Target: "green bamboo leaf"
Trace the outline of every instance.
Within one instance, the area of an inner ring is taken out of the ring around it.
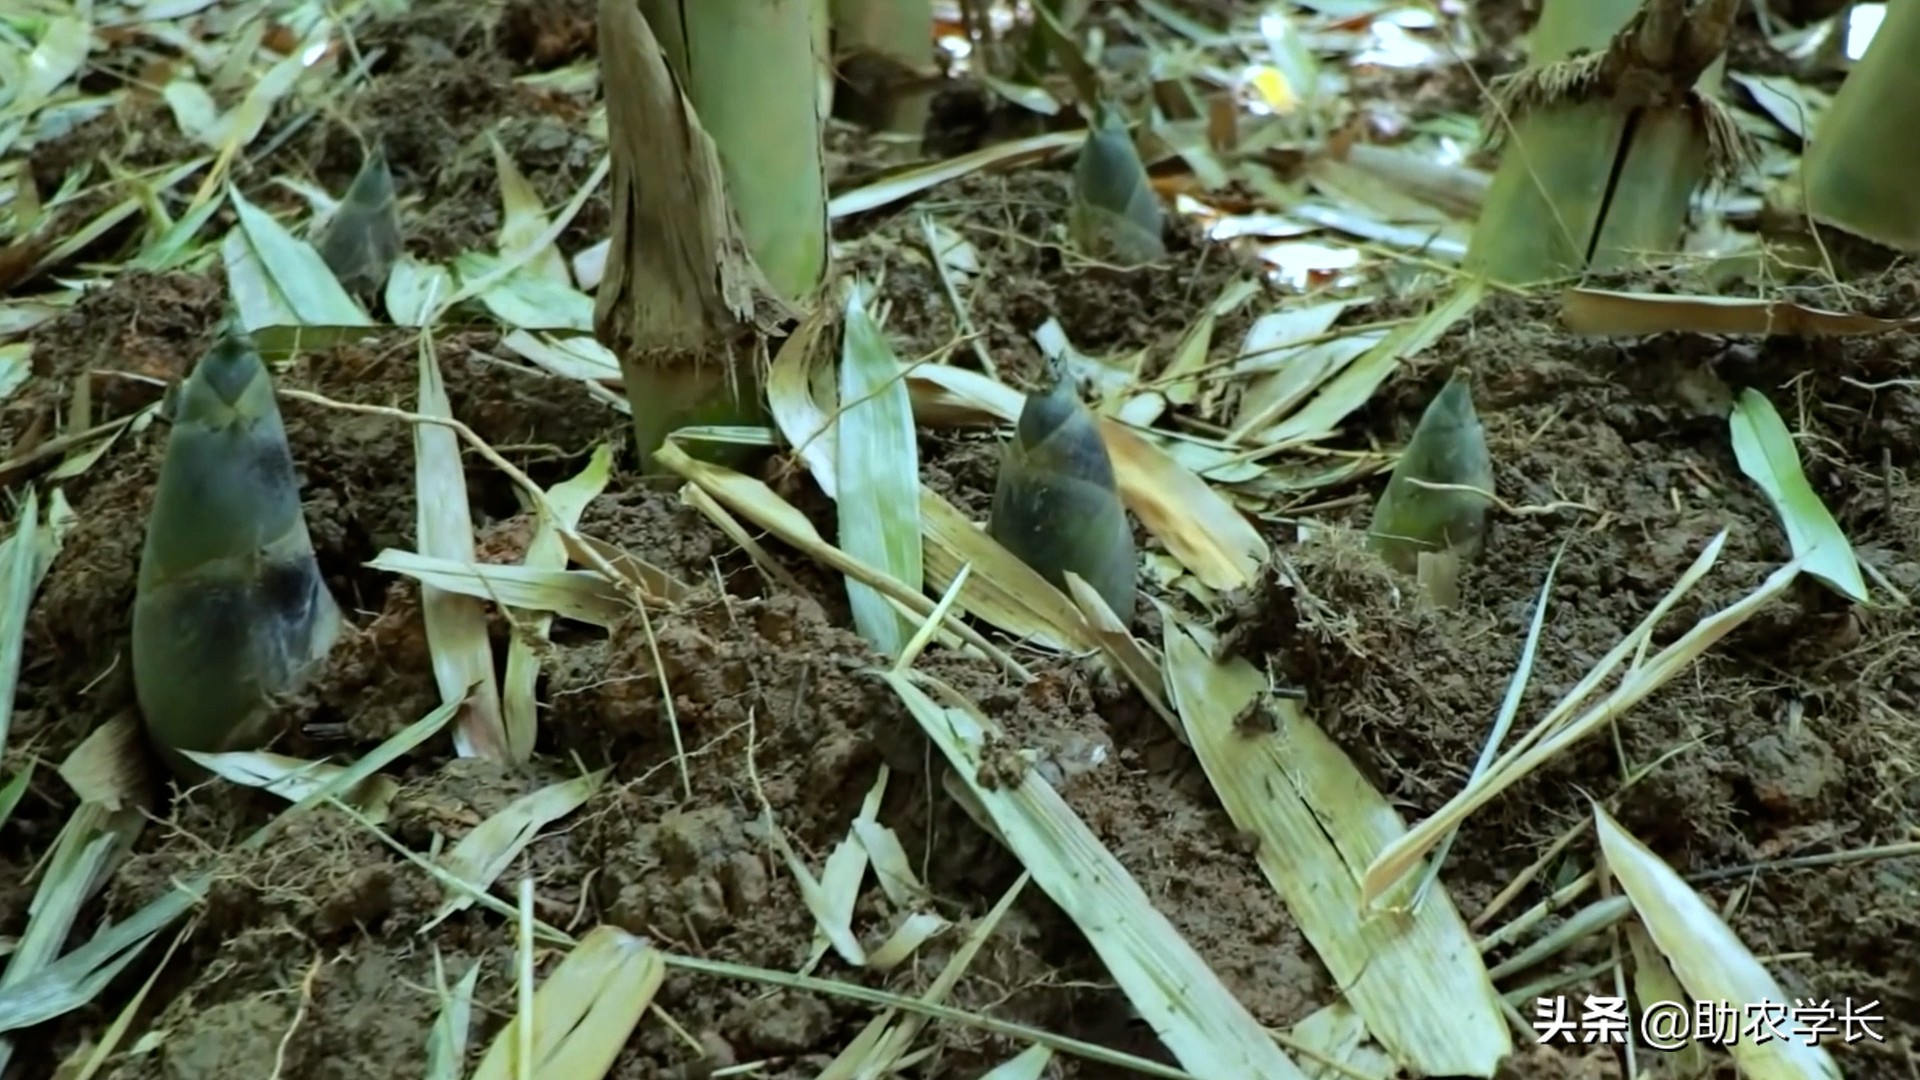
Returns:
[[[470,252],[457,256],[453,265],[463,290],[479,286],[478,299],[507,327],[515,329],[560,329],[593,332],[594,300],[577,289],[522,266],[500,276],[502,270],[513,265],[511,259],[480,252]]]
[[[50,19],[44,24],[40,38],[20,71],[21,80],[8,102],[9,112],[24,115],[29,114],[83,68],[91,48],[93,27],[86,15],[64,15]]]
[[[220,207],[219,201],[210,199],[197,206],[171,225],[139,254],[132,264],[142,269],[161,271],[182,267],[192,261],[201,251],[191,243],[207,222]]]
[[[34,595],[45,571],[39,565],[39,502],[37,493],[29,486],[21,506],[14,533],[0,548],[0,753],[5,750],[20,671],[26,623]]]
[[[1004,1062],[981,1076],[980,1080],[1041,1080],[1055,1053],[1048,1047],[1036,1044],[1028,1047],[1015,1057]]]
[[[841,408],[837,431],[837,477],[839,545],[847,554],[883,570],[916,591],[924,587],[919,460],[912,408],[901,366],[881,329],[866,309],[867,288],[858,284],[850,290],[846,308],[839,379]],[[897,657],[917,628],[887,599],[873,588],[848,578],[848,590],[855,623],[863,637],[890,658]]]
[[[457,292],[453,273],[440,264],[419,262],[403,254],[392,266],[386,281],[384,296],[388,317],[397,325],[423,327],[438,313],[442,304]]]
[[[20,341],[0,346],[0,401],[8,398],[27,382],[32,373],[31,357],[33,350],[32,342]],[[0,335],[6,331],[0,328]]]
[[[1867,589],[1851,545],[1804,475],[1791,433],[1767,397],[1751,388],[1742,392],[1729,417],[1734,453],[1741,470],[1761,488],[1780,517],[1794,555],[1805,559],[1805,570],[1856,603],[1867,603]]]
[[[0,825],[4,825],[7,819],[27,789],[34,771],[31,762],[21,769],[0,789]]]
[[[435,956],[435,981],[442,1008],[429,1034],[426,1080],[461,1080],[467,1051],[473,999],[482,965],[478,960],[474,961],[459,982],[451,988],[447,987],[442,959],[436,949]]]
[[[223,247],[229,281],[246,330],[283,324],[288,313],[295,324],[321,326],[368,326],[372,321],[342,286],[326,262],[312,246],[294,236],[267,212],[253,205],[236,189],[228,190],[240,222]]]

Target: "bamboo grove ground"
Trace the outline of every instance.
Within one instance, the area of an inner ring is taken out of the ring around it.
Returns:
[[[1550,303],[1493,300],[1396,376],[1350,426],[1352,445],[1399,443],[1454,365],[1470,368],[1505,499],[1545,511],[1501,516],[1455,611],[1394,602],[1394,580],[1344,531],[1296,544],[1297,519],[1358,530],[1380,482],[1327,494],[1316,509],[1274,508],[1265,526],[1294,577],[1242,600],[1222,626],[1307,694],[1317,718],[1412,822],[1459,790],[1496,712],[1549,564],[1566,545],[1525,717],[1552,702],[1643,617],[1719,528],[1731,530],[1719,568],[1663,625],[1662,641],[1749,589],[1789,555],[1777,517],[1735,465],[1723,414],[1696,404],[1689,371],[1765,390],[1798,429],[1810,479],[1862,556],[1903,592],[1920,595],[1920,406],[1912,335],[1754,344],[1675,335],[1629,343],[1565,337]],[[682,795],[650,655],[638,630],[557,633],[543,697],[541,767],[529,776],[434,750],[405,762],[390,834],[421,852],[582,761],[613,770],[594,800],[533,844],[508,878],[533,877],[540,917],[575,930],[607,921],[695,954],[792,971],[807,959],[815,926],[761,827],[762,793],[800,853],[815,865],[840,840],[881,764],[895,772],[880,818],[898,832],[949,918],[980,917],[1021,872],[941,791],[938,762],[893,694],[859,672],[877,659],[852,632],[843,583],[774,546],[804,589],[773,585],[702,516],[623,472],[581,526],[700,585],[696,596],[654,626],[689,760],[692,797]],[[1469,920],[1599,798],[1635,834],[1687,875],[1914,838],[1920,812],[1920,619],[1911,605],[1852,609],[1808,581],[1619,723],[1470,818],[1442,878]],[[434,956],[456,973],[479,961],[476,1046],[512,1012],[513,937],[496,916],[470,909],[421,934],[443,896],[435,883],[352,821],[316,814],[262,855],[237,850],[276,803],[220,784],[172,798],[81,927],[133,912],[182,874],[216,868],[218,881],[152,993],[142,1024],[165,1037],[116,1062],[112,1076],[203,1080],[346,1078],[417,1075],[435,1013]],[[365,27],[361,49],[386,51],[367,86],[240,179],[271,203],[270,174],[305,171],[338,192],[359,165],[359,135],[384,138],[408,211],[409,247],[441,259],[491,243],[500,209],[485,133],[491,130],[554,205],[581,183],[600,151],[581,131],[591,103],[512,81],[592,54],[591,5],[513,3],[494,19],[450,3]],[[1028,688],[1009,687],[990,669],[929,660],[1028,747],[1113,746],[1109,764],[1066,781],[1063,794],[1257,1018],[1275,1028],[1297,1021],[1338,992],[1237,838],[1196,764],[1132,691],[1085,667],[1056,661]],[[319,559],[357,627],[314,686],[288,707],[294,754],[354,754],[437,705],[415,586],[362,566],[380,549],[413,545],[411,435],[404,425],[284,404]],[[919,204],[973,240],[986,263],[972,313],[1008,381],[1030,386],[1042,363],[1030,333],[1050,315],[1088,353],[1168,345],[1239,268],[1225,249],[1187,238],[1162,267],[1127,275],[1080,273],[1044,242],[1066,218],[1066,173],[1029,169],[942,186]],[[1920,1045],[1920,861],[1911,858],[1735,873],[1701,887],[1795,997],[1881,1000],[1887,1041],[1840,1050],[1849,1077],[1914,1077]],[[138,551],[162,444],[157,431],[127,438],[67,489],[79,520],[31,615],[12,753],[57,762],[93,727],[133,706],[125,654]],[[36,333],[34,380],[0,410],[0,441],[17,445],[93,369],[180,375],[202,351],[224,301],[218,276],[127,272]],[[865,1025],[869,1009],[842,1001],[675,972],[658,1001],[700,1047],[644,1022],[613,1075],[685,1080],[756,1062],[758,1078],[810,1078]],[[1065,917],[1030,888],[954,993],[952,1003],[1167,1060]],[[625,419],[573,383],[506,363],[496,332],[468,329],[439,341],[454,413],[544,484],[576,472],[592,445],[625,436]],[[957,334],[911,215],[881,212],[838,223],[847,263],[884,278],[900,355],[930,354]],[[414,393],[411,331],[300,355],[280,382],[346,401],[406,406]],[[148,164],[185,157],[158,102],[87,125],[33,159],[43,190],[92,155]],[[0,933],[18,933],[33,891],[26,874],[65,820],[73,797],[47,769],[0,833]],[[997,460],[989,436],[930,432],[922,444],[927,482],[983,518]],[[20,1075],[38,1077],[108,1024],[158,958],[157,949],[94,1005],[26,1034]],[[483,559],[517,559],[532,528],[502,477],[468,459]],[[927,1077],[972,1077],[1019,1049],[976,1031],[936,1025]],[[1614,1051],[1520,1047],[1515,1077],[1617,1076]],[[1854,285],[1835,305],[1903,316],[1920,300],[1920,274],[1899,267]],[[1454,73],[1380,91],[1455,105],[1473,85]],[[951,947],[937,940],[883,983],[922,990]],[[560,241],[571,252],[606,235],[604,191]],[[828,504],[778,461],[769,473],[788,497],[830,523]],[[835,133],[833,172],[858,176],[872,154],[860,137]],[[124,415],[159,391],[109,382],[101,410]],[[1590,836],[1549,868],[1550,883],[1592,865]],[[990,126],[957,107],[943,136],[963,146]],[[891,913],[875,889],[859,917],[883,925]],[[1061,1059],[1057,1075],[1091,1080],[1103,1068]],[[1246,312],[1224,320],[1219,340],[1239,340]]]

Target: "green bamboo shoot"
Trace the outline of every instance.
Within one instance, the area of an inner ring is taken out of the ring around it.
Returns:
[[[164,750],[222,751],[257,748],[270,740],[271,698],[297,688],[340,635],[342,613],[319,573],[301,505],[294,465],[269,375],[251,340],[233,325],[198,363],[178,393],[143,550],[133,611],[132,667],[138,701],[150,736]]]
[[[1154,262],[1166,255],[1163,238],[1164,212],[1129,132],[1116,115],[1103,110],[1101,118],[1091,127],[1074,171],[1073,201],[1069,217],[1069,229],[1076,248],[1090,258],[1131,266]]]
[[[1884,19],[1861,61],[1848,75],[1817,127],[1802,163],[1805,195],[1811,216],[1818,222],[1845,230],[1879,244],[1909,252],[1920,251],[1920,191],[1913,179],[1920,170],[1920,142],[1909,142],[1903,134],[1920,126],[1920,69],[1910,63],[1920,51],[1920,6],[1910,2],[1887,4]]]
[[[319,242],[318,251],[343,288],[356,295],[367,296],[381,291],[402,248],[402,239],[393,179],[383,146],[376,145],[366,158]]]
[[[1010,443],[1004,448],[990,514],[989,533],[1000,544],[1052,584],[1065,590],[1065,573],[1076,573],[1101,596],[1123,623],[1133,618],[1138,567],[1130,522],[1117,490],[1113,467],[1094,416],[1080,400],[1070,378],[1056,366],[1054,386],[1046,393],[1028,395]]]
[[[669,65],[720,156],[727,195],[755,261],[778,296],[789,305],[808,308],[828,269],[828,219],[815,48],[815,0],[639,0],[640,8]]]
[[[1547,0],[1531,41],[1531,66],[1519,76],[1500,84],[1485,122],[1491,142],[1502,146],[1502,157],[1466,258],[1466,269],[1505,284],[1529,285],[1594,270],[1617,269],[1679,251],[1692,194],[1707,178],[1727,174],[1740,164],[1741,137],[1715,95],[1719,60],[1739,0],[1707,0],[1691,13],[1680,0],[1606,0]]]
[[[1376,505],[1369,533],[1374,547],[1389,564],[1404,573],[1418,574],[1421,554],[1449,553],[1468,561],[1479,557],[1484,547],[1487,504],[1495,489],[1491,458],[1465,375],[1456,373],[1426,409]]]

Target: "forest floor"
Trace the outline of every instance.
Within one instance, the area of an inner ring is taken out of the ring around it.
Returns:
[[[1288,569],[1288,582],[1221,616],[1250,658],[1305,694],[1310,714],[1410,824],[1429,817],[1465,784],[1504,696],[1544,582],[1559,559],[1522,721],[1540,715],[1652,610],[1718,531],[1728,534],[1715,569],[1659,626],[1656,647],[1748,592],[1791,556],[1778,514],[1736,463],[1725,413],[1691,393],[1697,371],[1769,395],[1796,433],[1809,480],[1878,581],[1910,597],[1920,590],[1920,405],[1911,332],[1831,338],[1580,337],[1560,328],[1558,300],[1496,296],[1398,368],[1330,446],[1398,447],[1452,370],[1468,370],[1506,504],[1452,609],[1417,603],[1358,542],[1382,475],[1312,486],[1312,458],[1281,456],[1227,485]],[[401,760],[386,835],[414,853],[457,838],[515,798],[588,767],[611,770],[584,805],[535,838],[494,889],[505,900],[529,877],[541,919],[575,933],[609,922],[683,954],[795,972],[813,955],[817,924],[767,833],[767,813],[816,873],[887,769],[877,820],[895,831],[943,917],[962,928],[986,915],[1024,869],[943,791],[941,762],[895,694],[863,672],[882,661],[854,631],[844,581],[772,538],[763,547],[788,575],[773,579],[676,489],[633,476],[628,419],[584,383],[529,366],[485,323],[435,335],[453,414],[543,486],[577,474],[600,443],[623,447],[610,486],[586,508],[579,531],[646,559],[693,587],[682,602],[607,634],[560,622],[545,658],[539,750],[530,771],[456,757],[444,736]],[[1595,865],[1593,801],[1699,888],[1794,998],[1879,1002],[1881,1037],[1832,1048],[1849,1077],[1920,1077],[1920,858],[1846,856],[1920,839],[1920,608],[1892,601],[1857,607],[1804,579],[1636,708],[1468,817],[1439,879],[1470,926],[1483,936]],[[318,812],[259,852],[241,844],[283,804],[271,795],[210,782],[168,793],[75,929],[75,942],[203,871],[214,883],[171,954],[156,945],[86,1005],[18,1034],[17,1075],[41,1078],[101,1039],[158,964],[158,974],[104,1075],[199,1080],[419,1076],[441,1001],[434,986],[475,966],[474,1054],[515,1010],[516,937],[506,919],[475,906],[423,930],[444,899],[434,878],[359,822]],[[593,60],[593,6],[516,1],[489,17],[467,4],[421,0],[407,14],[359,22],[356,46],[374,65],[309,124],[235,165],[234,181],[260,206],[298,207],[282,176],[341,192],[360,164],[361,139],[384,141],[403,201],[408,251],[423,261],[493,250],[503,215],[491,134],[552,209],[573,196],[605,152],[588,125],[597,91],[542,77]],[[1245,847],[1197,763],[1132,689],[1085,661],[1023,651],[1031,684],[936,647],[925,661],[1026,747],[1111,747],[1109,758],[1063,785],[1065,800],[1259,1023],[1285,1032],[1340,992]],[[897,354],[973,363],[926,247],[923,213],[969,241],[980,260],[966,299],[979,344],[1011,387],[1032,388],[1045,366],[1034,332],[1051,318],[1084,355],[1163,357],[1228,284],[1263,273],[1245,246],[1210,242],[1184,220],[1163,264],[1128,273],[1090,272],[1062,253],[1071,167],[1056,163],[969,174],[908,201],[835,221],[839,264],[879,282]],[[55,767],[93,730],[133,709],[127,623],[165,426],[132,431],[58,483],[74,515],[29,618],[5,773],[43,765],[0,831],[0,943],[23,931],[42,859],[77,803]],[[440,704],[415,582],[366,566],[380,551],[415,547],[413,432],[406,423],[289,398],[282,404],[319,561],[354,626],[317,681],[288,708],[287,754],[352,759]],[[0,446],[13,458],[56,427],[83,383],[97,423],[146,407],[203,352],[227,300],[218,262],[206,269],[118,270],[30,332],[32,375],[0,408]],[[674,1023],[642,1022],[610,1076],[812,1078],[869,1023],[871,1004],[673,968],[655,1002]],[[1028,886],[949,995],[949,1005],[1173,1063],[1070,919]],[[41,193],[94,161],[151,169],[198,156],[156,95],[128,93],[115,109],[32,151]],[[401,326],[292,356],[278,383],[341,402],[412,407],[419,332]],[[1476,110],[1477,81],[1514,65],[1516,15],[1481,20],[1502,37],[1474,62],[1353,78],[1406,123]],[[992,494],[1000,432],[924,430],[924,481],[979,521]],[[465,461],[483,561],[522,557],[533,521],[501,473],[474,455]],[[913,1076],[976,1077],[1023,1046],[965,1023],[934,1023]],[[1618,1047],[1539,1047],[1516,1032],[1512,1076],[1619,1076]],[[1903,317],[1920,297],[1920,274],[1905,266],[1853,283],[1828,306]],[[913,154],[835,125],[830,174],[838,192]],[[937,940],[885,975],[825,959],[820,975],[913,995],[928,987],[949,947]],[[947,154],[1005,135],[977,90],[938,117]],[[1272,283],[1214,327],[1215,355],[1229,355],[1259,314],[1308,301]],[[1602,936],[1497,979],[1503,991],[1607,958]],[[605,238],[611,216],[603,185],[558,239],[569,257]],[[831,537],[832,505],[778,457],[765,473]],[[901,913],[872,885],[854,923],[877,940]],[[1410,302],[1374,292],[1349,325],[1404,314]],[[1048,1075],[1086,1079],[1128,1071],[1060,1055]],[[1149,574],[1143,587],[1190,611],[1197,602]],[[1553,992],[1611,992],[1607,974]],[[675,696],[661,701],[653,647]],[[127,243],[124,227],[81,254]]]

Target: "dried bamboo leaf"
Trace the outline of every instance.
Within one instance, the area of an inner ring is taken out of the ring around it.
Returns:
[[[961,609],[1028,643],[1055,650],[1090,651],[1094,646],[1066,597],[978,528],[939,494],[921,484],[919,526],[923,534],[922,568],[926,585],[944,592],[965,566],[973,567],[959,599]],[[800,325],[774,358],[767,380],[769,410],[782,435],[828,497],[839,498],[839,427],[825,403],[833,402],[832,357],[825,345],[826,308],[822,308]]]
[[[949,762],[956,775],[1042,889],[1074,920],[1132,1003],[1187,1071],[1202,1077],[1260,1077],[1264,1080],[1296,1080],[1303,1075],[1150,901],[1134,879],[1047,782],[1029,767],[1017,777],[1002,776],[986,763],[1005,737],[963,697],[936,680],[899,671],[881,673]],[[944,704],[927,695],[922,683],[940,695]]]
[[[1913,318],[1886,319],[1846,312],[1815,308],[1775,298],[1630,293],[1577,287],[1562,293],[1561,321],[1570,332],[1583,335],[1640,336],[1677,332],[1694,334],[1809,337],[1866,335],[1912,330],[1920,321]]]
[[[604,564],[645,597],[671,603],[680,602],[693,593],[692,588],[665,571],[605,541],[570,530],[562,530],[562,538],[571,559],[582,564],[595,565]]]
[[[771,363],[766,382],[769,413],[792,452],[805,464],[818,486],[829,498],[838,499],[838,429],[830,404],[835,400],[834,361],[829,337],[825,332],[834,312],[824,304],[802,321],[784,342]]]
[[[825,542],[808,519],[760,481],[710,463],[697,461],[669,442],[656,457],[663,466],[698,485],[725,506],[752,521],[838,573],[854,576],[887,595],[895,603],[923,618],[935,610],[934,602],[884,573]],[[1027,669],[956,617],[947,625],[964,642],[1024,682],[1032,676]]]
[[[607,1075],[664,980],[665,964],[660,953],[638,937],[612,926],[595,927],[571,950],[532,997],[530,1033],[524,1012],[502,1028],[474,1073],[473,1080],[513,1080],[525,1076],[541,1080],[600,1080]],[[531,1049],[531,1059],[522,1061],[518,1052],[523,1046]]]
[[[1633,986],[1635,1003],[1642,1014],[1656,1002],[1678,1002],[1686,1000],[1686,992],[1668,962],[1642,924],[1629,919],[1623,926],[1633,960]],[[1660,1048],[1671,1055],[1671,1075],[1684,1078],[1705,1076],[1709,1066],[1706,1048],[1698,1041],[1689,1039],[1680,1046]]]
[[[23,985],[51,968],[64,946],[85,905],[102,889],[140,836],[150,811],[151,789],[137,723],[124,712],[89,735],[64,761],[59,772],[81,799],[46,856],[42,877],[29,904],[26,924],[0,978],[0,992]],[[0,1071],[5,1069],[15,1047],[12,1037],[0,1038]],[[97,987],[68,989],[84,993]]]
[[[173,888],[130,915],[97,931],[88,942],[16,985],[0,986],[0,1033],[36,1025],[89,1004],[167,927],[189,912],[212,884],[211,872],[175,881]],[[245,848],[259,850],[289,823],[320,804],[353,789],[440,732],[454,718],[459,702],[446,703],[393,735],[320,788],[286,810],[242,842]]]
[[[313,761],[265,751],[241,751],[218,753],[187,752],[185,756],[212,774],[240,785],[264,790],[295,803],[327,787],[347,768],[328,762]],[[386,821],[399,785],[392,777],[379,775],[338,796],[342,802],[354,807],[375,824]]]
[[[1090,652],[1098,646],[1067,596],[992,538],[936,491],[923,486],[920,493],[922,527],[925,531],[925,571],[928,584],[943,591],[951,586],[963,566],[972,568],[957,600],[962,610],[1033,646],[1061,651]]]
[[[536,688],[540,670],[538,643],[546,641],[553,615],[547,610],[523,610],[524,619],[510,643],[502,684],[502,711],[510,762],[525,762],[531,757],[537,728]],[[552,515],[540,514],[522,564],[531,570],[564,571],[569,558],[560,531],[575,529],[586,507],[603,492],[610,478],[613,447],[603,443],[595,448],[587,464],[578,475],[554,485],[547,493],[546,504]]]
[[[1295,309],[1284,309],[1264,315],[1248,329],[1235,370],[1251,375],[1227,441],[1242,444],[1273,441],[1273,429],[1323,385],[1386,338],[1385,330],[1363,330],[1325,340],[1334,322],[1347,310],[1350,302],[1342,301]]]
[[[857,827],[862,820],[873,821],[877,816],[888,778],[888,770],[883,765],[848,833],[828,856],[816,889],[819,908],[810,908],[816,916],[817,924],[812,951],[802,970],[810,971],[816,967],[829,948],[839,947],[844,959],[847,949],[835,942],[854,941],[854,952],[861,953],[854,935],[853,922],[863,882],[870,863],[867,849],[858,839]],[[802,881],[803,898],[812,883],[804,865],[792,854],[782,834],[779,840],[783,855],[797,863],[796,879]],[[763,816],[771,822],[771,808],[763,805]],[[862,952],[862,963],[867,959]]]
[[[833,197],[829,203],[829,216],[836,219],[874,210],[911,197],[938,185],[990,168],[1007,168],[1042,158],[1085,142],[1085,130],[1048,133],[995,144],[967,154],[908,168]]]
[[[888,573],[915,591],[923,588],[919,460],[917,434],[900,364],[881,329],[866,309],[866,289],[856,285],[849,293],[844,315],[837,429],[837,469],[838,541],[843,551]],[[899,656],[913,629],[887,598],[851,578],[847,583],[854,622],[862,636],[889,658]]]
[[[371,568],[402,574],[446,594],[482,601],[490,601],[527,612],[548,613],[608,629],[620,622],[632,610],[631,600],[614,584],[595,571],[545,569],[535,567],[455,561],[389,548],[367,564]]]
[[[1492,1077],[1513,1048],[1493,983],[1467,928],[1444,891],[1433,891],[1415,909],[1375,918],[1360,903],[1359,878],[1369,862],[1406,832],[1396,813],[1345,755],[1293,702],[1267,698],[1267,677],[1242,658],[1213,661],[1211,636],[1166,614],[1164,626],[1168,681],[1194,751],[1234,825],[1258,839],[1257,862],[1374,1038],[1412,1075]],[[1261,719],[1271,719],[1272,729],[1261,731]]]
[[[1261,436],[1272,449],[1313,442],[1331,435],[1350,414],[1364,406],[1403,360],[1426,350],[1475,309],[1487,293],[1485,279],[1467,278],[1443,301],[1435,305],[1423,318],[1401,325],[1325,383],[1312,399]]]
[[[1795,1003],[1718,915],[1683,879],[1594,803],[1595,824],[1608,870],[1617,880],[1682,985],[1695,1001],[1736,1003],[1743,1009],[1772,1004],[1779,1012],[1782,1038],[1733,1038],[1728,1048],[1742,1074],[1760,1080],[1839,1080],[1841,1072],[1826,1049],[1818,1045],[1818,1035],[1793,1016]]]
[[[467,702],[454,733],[455,749],[462,755],[507,760],[508,749],[484,608],[477,599],[422,582],[421,605],[436,680],[443,700]],[[412,426],[415,453],[418,544],[422,555],[462,564],[475,563],[472,520],[457,434],[443,424],[421,423]],[[452,411],[429,332],[420,335],[418,411],[423,416],[452,419]]]
[[[545,827],[575,811],[600,788],[607,774],[606,769],[537,789],[509,803],[468,832],[441,860],[442,866],[466,886],[479,889],[489,888]],[[428,929],[474,903],[471,893],[464,888],[449,895],[423,929]]]
[[[1139,642],[1093,588],[1076,575],[1068,574],[1067,590],[1085,621],[1086,627],[1108,659],[1141,693],[1151,707],[1169,726],[1176,738],[1184,743],[1187,739],[1184,727],[1168,704],[1165,679],[1159,664]]]

